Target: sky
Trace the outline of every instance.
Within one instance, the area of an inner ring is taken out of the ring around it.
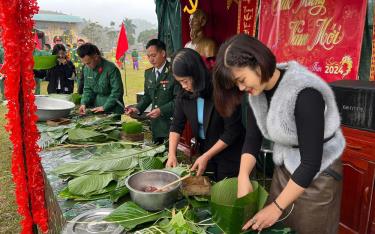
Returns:
[[[85,19],[99,22],[103,26],[109,26],[110,22],[113,21],[118,25],[124,17],[133,19],[137,18],[144,19],[154,24],[157,24],[157,20],[155,10],[155,5],[154,0],[38,0],[38,4],[41,10],[50,10],[72,15],[78,16]]]

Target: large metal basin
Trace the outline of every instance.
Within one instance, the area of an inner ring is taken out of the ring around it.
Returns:
[[[69,116],[70,112],[75,106],[72,102],[64,100],[53,98],[46,96],[36,96],[35,103],[37,107],[37,111],[36,113],[38,117],[38,121],[44,121],[54,119],[63,118]]]
[[[179,188],[181,184],[181,182],[171,186],[167,191],[163,192],[144,192],[146,187],[151,186],[159,188],[170,183],[179,179],[179,176],[171,172],[160,170],[150,170],[136,173],[128,177],[126,181],[126,186],[129,188],[130,192],[131,199],[140,206],[146,210],[153,211],[162,210],[173,205],[178,197]]]

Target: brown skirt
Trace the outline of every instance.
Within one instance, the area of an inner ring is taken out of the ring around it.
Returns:
[[[324,172],[315,179],[305,191],[294,203],[294,208],[288,218],[283,221],[283,224],[293,229],[299,234],[334,234],[338,232],[338,228],[340,215],[340,210],[342,187],[342,180],[338,180]],[[281,192],[288,182],[291,176],[284,166],[280,166],[275,168],[270,191],[270,195],[268,200],[268,204],[272,202]],[[342,175],[342,164],[341,159],[338,159],[329,167],[340,175]],[[286,216],[290,211],[293,205],[290,205],[284,212],[280,219]]]

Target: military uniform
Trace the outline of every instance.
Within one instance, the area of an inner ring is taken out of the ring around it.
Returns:
[[[114,64],[103,58],[94,70],[85,65],[83,70],[85,83],[83,90],[83,94],[81,102],[82,105],[86,105],[88,107],[98,107],[103,106],[105,112],[109,113],[110,112],[120,114],[124,113],[124,107],[123,96],[124,94],[123,85],[120,72],[118,68]]]
[[[151,128],[154,142],[157,139],[164,138],[168,137],[170,125],[174,110],[174,99],[176,95],[177,91],[177,86],[175,83],[173,76],[169,67],[170,64],[167,61],[161,73],[156,80],[156,72],[155,68],[150,68],[145,71],[144,94],[143,99],[135,107],[142,113],[151,103],[152,109],[160,108],[161,114],[158,118],[151,120]]]

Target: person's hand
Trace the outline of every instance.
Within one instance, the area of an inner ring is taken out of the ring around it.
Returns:
[[[249,176],[246,174],[240,174],[238,177],[238,184],[237,197],[240,198],[245,196],[251,192],[253,191],[252,185]]]
[[[97,113],[104,112],[104,107],[103,106],[99,106],[101,107],[97,107],[90,110],[94,113]]]
[[[161,112],[159,108],[155,108],[157,109],[153,109],[150,113],[149,112],[146,116],[152,119],[158,118],[160,116]]]
[[[168,159],[166,164],[166,168],[172,168],[176,167],[178,163],[177,158],[175,155],[168,155]]]
[[[191,168],[191,171],[195,171],[196,169],[196,175],[199,176],[203,175],[207,166],[209,160],[203,153],[203,155],[197,158],[197,159]]]
[[[85,105],[81,105],[79,109],[79,114],[81,115],[85,115],[86,113],[86,106]]]
[[[57,59],[59,63],[60,64],[65,65],[67,62],[68,61],[64,58],[59,58]]]
[[[124,110],[125,114],[128,115],[129,115],[133,113],[139,113],[138,109],[134,107],[126,107]]]
[[[265,228],[271,227],[279,219],[282,214],[281,210],[273,203],[271,203],[271,204],[262,209],[245,224],[242,229],[243,231],[248,229],[251,228],[254,230],[256,230],[260,231]]]

